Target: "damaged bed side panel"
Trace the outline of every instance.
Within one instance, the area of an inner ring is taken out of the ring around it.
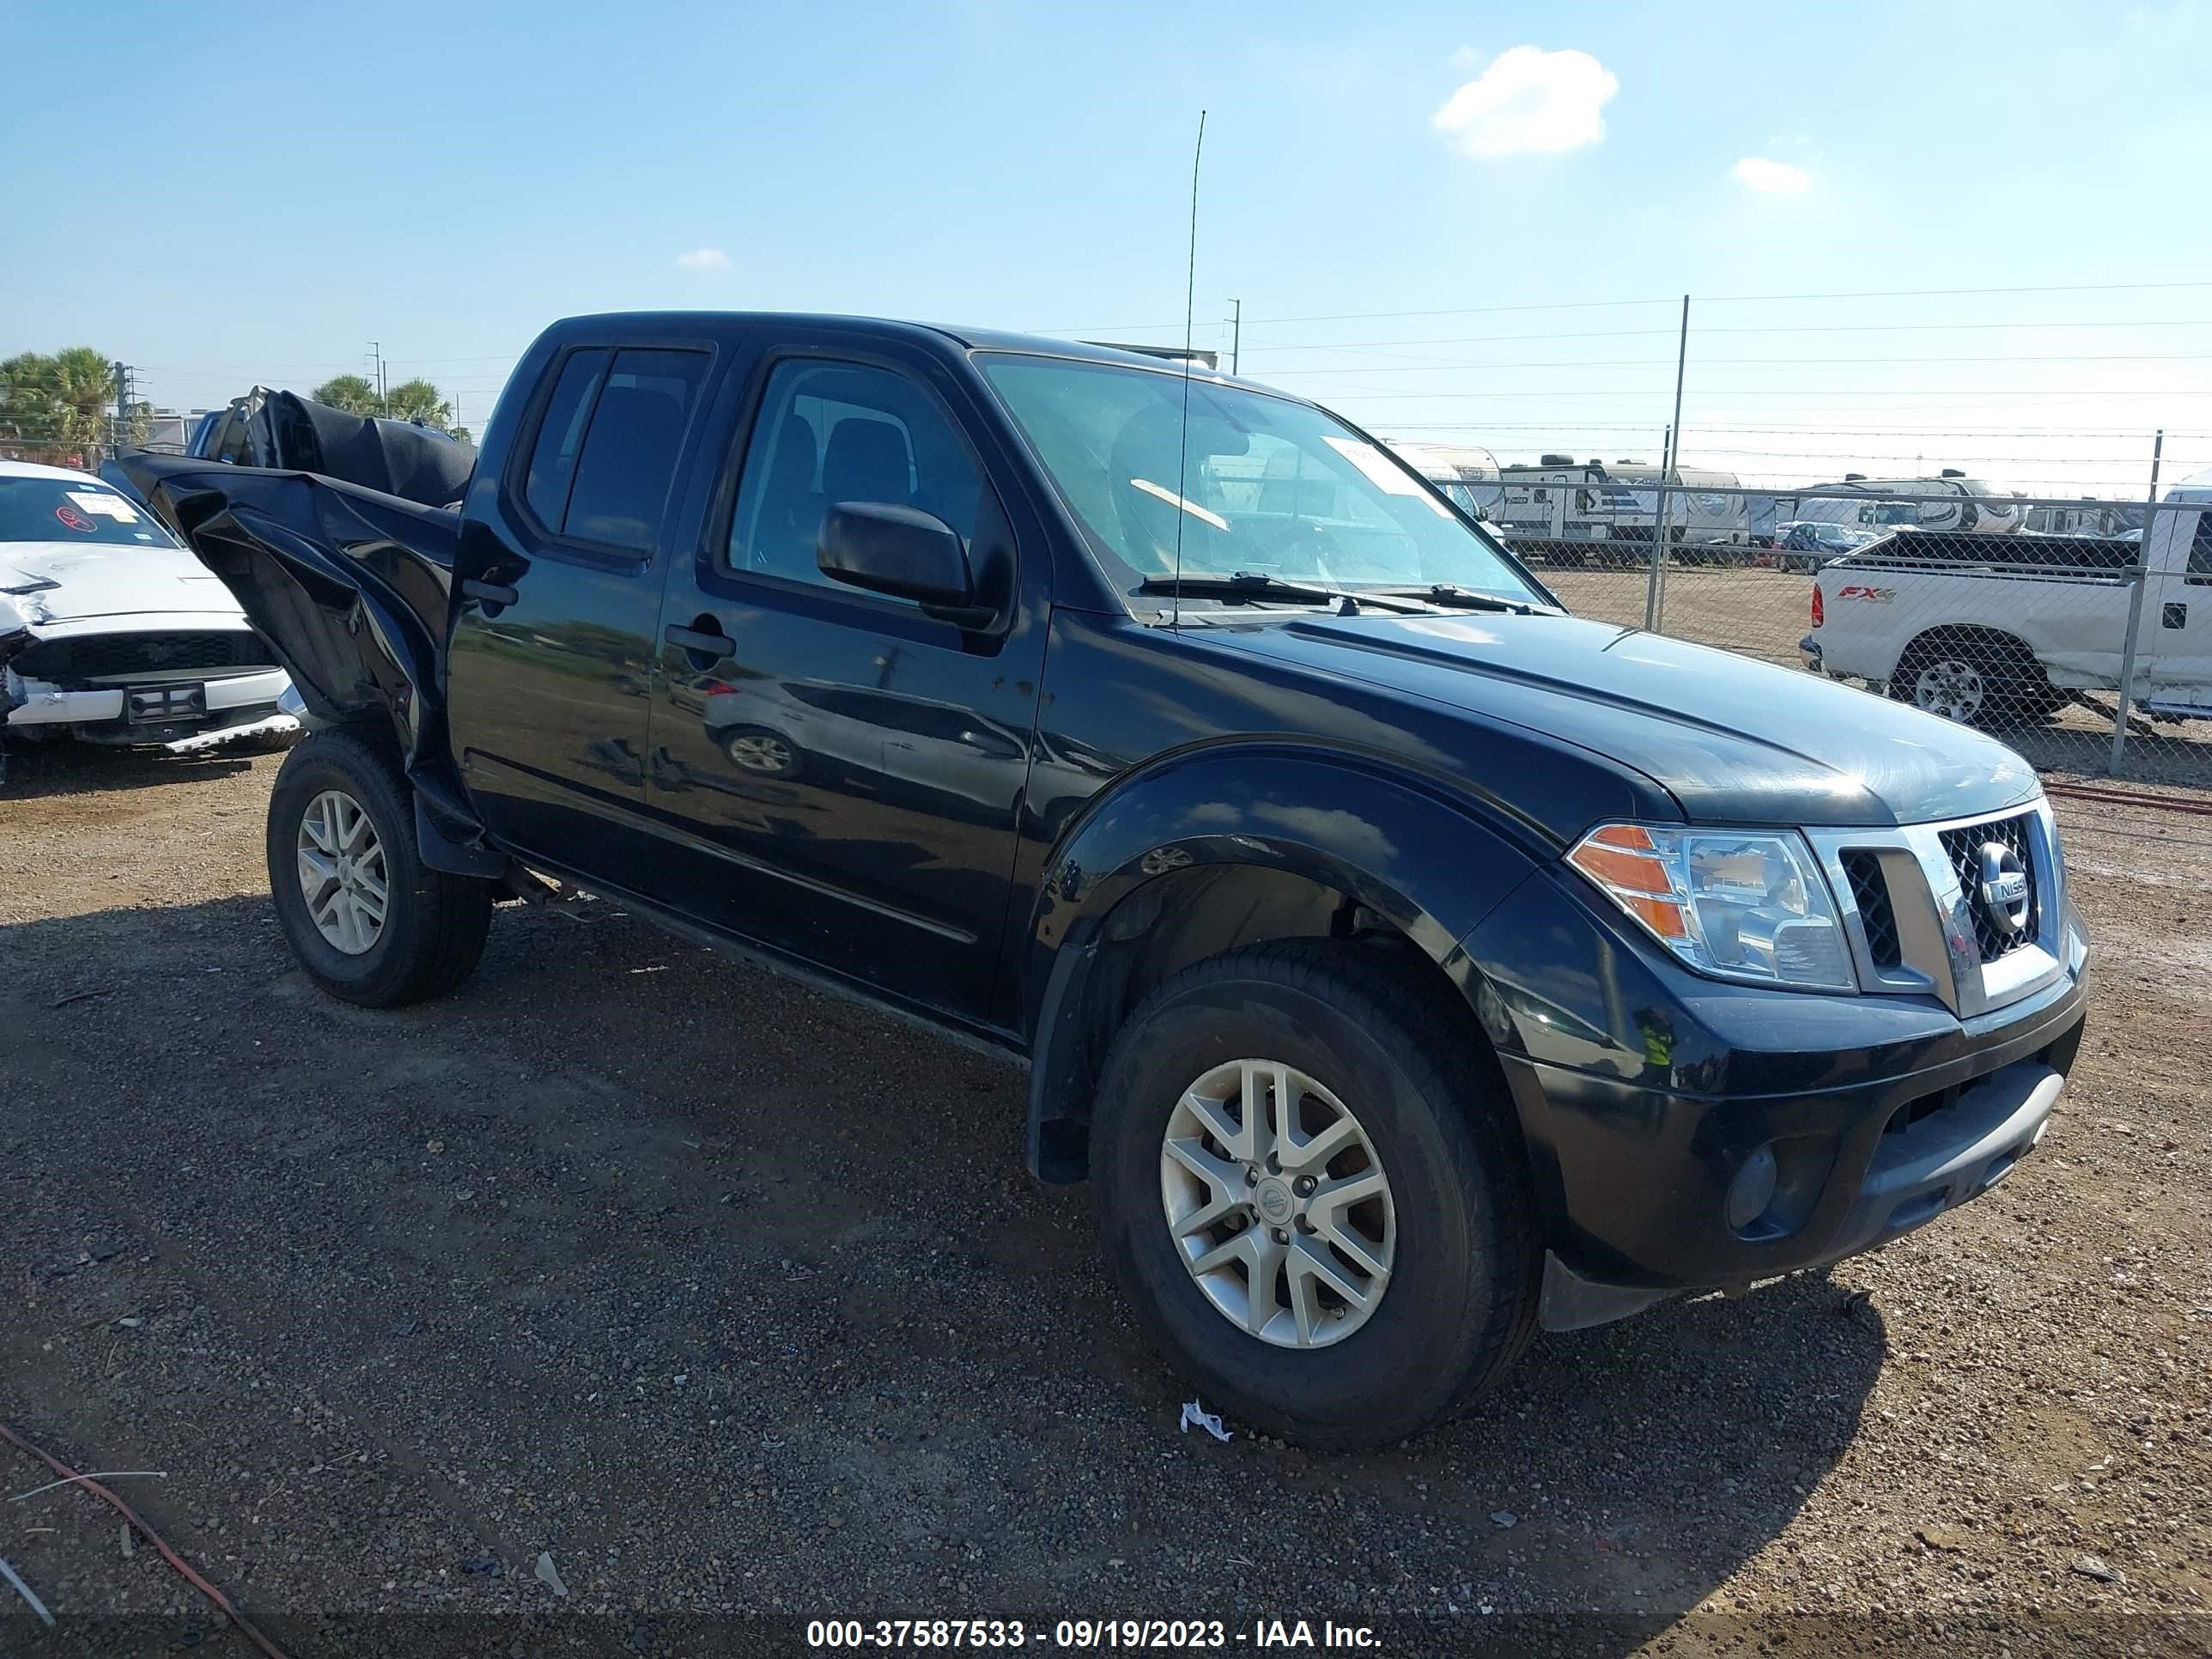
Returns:
[[[482,825],[468,805],[450,754],[444,695],[459,514],[310,474],[246,468],[143,453],[121,456],[103,469],[107,477],[143,500],[229,589],[254,627],[268,640],[308,709],[324,723],[367,725],[392,731],[423,811],[447,837],[464,845],[477,843]]]

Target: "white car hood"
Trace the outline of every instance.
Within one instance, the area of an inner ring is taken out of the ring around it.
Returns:
[[[148,614],[210,613],[242,617],[244,614],[226,586],[185,549],[150,545],[97,545],[64,542],[0,543],[0,593],[11,590],[15,605],[32,624]]]

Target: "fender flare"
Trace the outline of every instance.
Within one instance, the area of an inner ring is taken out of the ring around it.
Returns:
[[[1473,996],[1460,942],[1555,848],[1535,828],[1443,789],[1387,757],[1288,744],[1211,744],[1164,757],[1095,797],[1046,859],[1026,937],[1017,944],[1030,1064],[1026,1140],[1030,1170],[1046,1181],[1079,1180],[1087,1170],[1084,1146],[1097,1060],[1085,1030],[1085,1011],[1102,953],[1152,885],[1188,868],[1231,866],[1279,870],[1334,888],[1389,922]]]

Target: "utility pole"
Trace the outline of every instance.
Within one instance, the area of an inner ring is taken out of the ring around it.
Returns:
[[[1657,632],[1663,618],[1663,587],[1669,531],[1670,483],[1678,468],[1684,374],[1686,359],[1686,332],[1690,296],[1683,295],[1673,420],[1668,428],[1659,484],[1652,563],[1648,581],[1645,629]]]
[[[133,408],[137,401],[134,367],[118,360],[112,362],[111,368],[115,384],[115,404],[108,447],[112,454],[134,441],[132,433]]]
[[[386,370],[380,350],[380,342],[370,341],[374,366],[376,390],[385,416],[388,418],[390,414],[389,399],[386,384]]]
[[[1241,358],[1241,299],[1231,299],[1234,308],[1232,323],[1231,375],[1237,374]]]
[[[2134,567],[2128,620],[2124,645],[2108,769],[2116,776],[2120,774],[2126,744],[2146,589],[2151,571],[2148,562],[2154,549],[2158,531],[2158,486],[2162,459],[2164,433],[2160,428],[2154,439],[2143,532],[2138,544]]]

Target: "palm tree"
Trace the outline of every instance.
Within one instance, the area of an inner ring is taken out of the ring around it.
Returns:
[[[359,415],[380,415],[383,413],[383,403],[372,383],[362,374],[347,374],[337,376],[314,389],[309,395],[313,400]]]
[[[419,377],[392,388],[389,394],[389,412],[392,418],[410,421],[442,431],[448,429],[452,420],[452,408],[434,384]]]
[[[73,446],[87,446],[100,441],[114,404],[117,388],[112,365],[101,353],[86,345],[62,349],[52,359],[52,394],[61,439]]]

